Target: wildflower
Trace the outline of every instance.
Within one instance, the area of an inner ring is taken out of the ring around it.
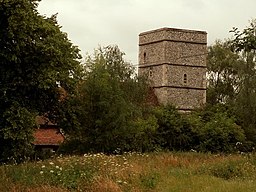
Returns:
[[[51,170],[50,169],[50,173],[53,173],[55,171]]]
[[[48,164],[52,165],[55,163],[51,162]]]
[[[45,168],[45,165],[42,165],[41,168]]]
[[[236,142],[235,146],[236,145],[237,146],[238,145],[242,145],[242,142]]]
[[[56,169],[59,169],[61,167],[57,166],[56,165]]]
[[[40,171],[40,174],[43,174],[43,171]]]

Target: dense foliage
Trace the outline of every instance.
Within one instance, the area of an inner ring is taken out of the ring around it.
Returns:
[[[209,104],[214,105],[221,103],[226,105],[233,111],[237,124],[241,126],[244,129],[247,139],[255,143],[256,143],[256,122],[255,118],[256,114],[256,54],[256,25],[254,20],[252,20],[249,26],[242,31],[240,31],[236,28],[231,31],[234,35],[233,39],[228,40],[224,42],[217,42],[209,48],[208,63],[208,78],[209,76],[207,95],[207,100]]]
[[[247,142],[253,147],[256,142],[256,52],[255,21],[251,22],[249,27],[241,31],[233,29],[234,38],[224,42],[218,41],[210,47],[207,61],[208,71],[207,104],[204,108],[188,114],[183,114],[177,111],[174,106],[152,106],[148,100],[152,93],[145,77],[138,77],[135,68],[123,59],[124,53],[116,46],[99,47],[93,54],[86,57],[84,65],[81,65],[79,51],[68,39],[66,34],[61,31],[56,19],[56,14],[49,18],[39,15],[37,11],[38,0],[0,0],[0,162],[12,159],[21,161],[32,153],[33,130],[36,126],[34,118],[38,115],[47,116],[51,121],[56,122],[65,132],[66,141],[61,150],[68,153],[101,152],[108,153],[130,151],[179,150],[190,150],[218,152],[233,152]]]
[[[184,116],[178,112],[174,106],[168,105],[167,106],[163,106],[159,107],[155,110],[155,114],[157,119],[157,122],[159,127],[156,132],[157,138],[156,136],[156,141],[162,149],[175,150],[190,150],[192,146],[191,145],[193,139],[193,135],[192,131],[191,126],[187,120]]]
[[[147,127],[141,128],[144,126],[142,114],[145,99],[147,94],[147,85],[144,80],[139,78],[135,73],[134,69],[131,64],[124,61],[123,57],[124,53],[121,52],[117,46],[107,46],[109,47],[100,48],[95,51],[94,55],[87,57],[85,65],[85,77],[78,87],[78,92],[67,100],[66,104],[70,106],[72,105],[73,111],[66,111],[72,119],[75,119],[76,125],[69,124],[70,119],[67,119],[60,123],[66,132],[70,134],[71,140],[78,142],[83,149],[79,148],[82,150],[112,152],[118,148],[122,150],[131,150],[134,146],[133,140],[140,135],[140,128],[150,129]]]
[[[39,15],[37,11],[37,0],[6,0],[0,2],[0,160],[11,158],[20,159],[27,155],[32,147],[31,144],[33,140],[32,133],[35,126],[35,115],[49,114],[54,115],[58,108],[60,95],[59,84],[67,91],[72,91],[81,67],[78,61],[80,57],[78,48],[72,45],[65,33],[61,32],[60,27],[57,23],[55,14],[49,18]]]
[[[242,128],[235,123],[235,118],[222,106],[207,107],[203,109],[198,110],[189,114],[182,114],[177,111],[173,106],[168,105],[166,106],[161,106],[157,108],[155,114],[157,119],[158,125],[158,129],[156,130],[156,134],[155,141],[161,149],[166,150],[176,150],[189,151],[187,150],[206,152],[232,152],[237,151],[237,143],[243,143],[245,140],[244,132]]]
[[[253,131],[252,127],[245,127],[245,121],[252,126],[254,121],[248,121],[240,115],[247,114],[246,118],[253,118],[253,110],[250,110],[250,114],[241,112],[250,104],[254,110],[252,103],[253,99],[244,98],[248,105],[244,105],[240,101],[244,89],[247,85],[250,89],[254,86],[248,86],[245,81],[248,74],[244,71],[247,61],[243,54],[234,52],[235,40],[230,40],[223,42],[218,41],[213,46],[209,47],[208,64],[208,77],[207,106],[189,114],[183,114],[178,112],[174,107],[169,105],[154,107],[149,107],[145,99],[148,91],[147,86],[144,81],[137,77],[131,65],[124,61],[122,52],[115,46],[110,46],[96,50],[94,56],[87,56],[85,69],[86,73],[85,78],[79,85],[76,93],[66,101],[68,111],[63,115],[71,117],[62,121],[63,128],[65,128],[70,137],[68,141],[71,151],[83,152],[92,151],[111,153],[115,151],[128,151],[133,150],[138,151],[169,150],[193,150],[205,152],[232,152],[243,149],[252,150],[253,146],[249,139],[253,137],[248,130]]]

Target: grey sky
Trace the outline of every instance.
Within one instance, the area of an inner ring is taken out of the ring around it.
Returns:
[[[137,65],[138,39],[139,33],[149,30],[164,27],[191,29],[207,31],[208,35],[208,45],[212,44],[217,39],[223,39],[232,36],[229,32],[234,26],[242,29],[249,25],[249,20],[256,18],[256,14],[255,10],[256,4],[256,0],[163,0],[42,0],[39,4],[38,9],[41,14],[49,16],[58,12],[58,21],[61,26],[63,31],[67,32],[70,40],[81,49],[81,53],[84,57],[86,52],[91,53],[99,45],[104,46],[112,44],[118,45],[120,49],[126,53],[126,59]]]

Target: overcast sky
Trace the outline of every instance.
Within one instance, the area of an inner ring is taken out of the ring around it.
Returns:
[[[154,29],[165,27],[188,29],[201,30],[208,32],[208,45],[212,44],[217,38],[222,40],[232,36],[229,32],[233,27],[237,27],[241,30],[246,27],[251,19],[256,18],[256,0],[42,0],[39,4],[38,10],[40,14],[50,16],[58,12],[58,21],[61,26],[63,31],[67,33],[70,40],[79,47],[83,56],[87,53],[92,53],[95,48],[99,45],[103,46],[115,44],[119,46],[120,49],[126,53],[125,59],[137,65],[138,49],[138,37],[139,33]]]

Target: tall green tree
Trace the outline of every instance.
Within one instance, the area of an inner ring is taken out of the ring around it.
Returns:
[[[86,149],[85,150],[107,152],[112,152],[116,149],[128,150],[132,148],[134,144],[135,138],[139,131],[138,125],[144,126],[145,123],[138,123],[139,119],[143,119],[142,114],[142,110],[147,91],[147,86],[144,80],[139,80],[132,65],[124,60],[124,53],[116,46],[108,46],[95,50],[93,55],[86,58],[85,68],[86,72],[85,78],[78,88],[77,94],[66,103],[73,106],[73,110],[68,112],[71,119],[74,119],[75,124],[69,124],[67,119],[62,123],[64,128],[67,130],[73,130],[68,132],[71,138],[79,141]],[[69,104],[70,103],[77,103],[77,105]]]
[[[216,42],[213,46],[209,47],[208,62],[208,77],[207,100],[208,104],[214,105],[220,103],[225,104],[231,107],[236,118],[236,122],[243,128],[248,139],[256,143],[256,122],[255,118],[256,114],[256,54],[255,50],[256,48],[256,24],[255,20],[252,20],[247,28],[241,31],[235,28],[231,31],[233,34],[233,39],[223,42]]]
[[[231,45],[230,41],[220,42],[222,41],[216,41],[213,45],[208,48],[207,65],[207,75],[208,79],[207,90],[207,103],[213,105],[220,103],[224,103],[229,104],[233,102],[237,94],[239,89],[240,77],[239,73],[240,69],[243,65],[243,61],[237,53],[232,52]]]
[[[242,31],[240,31],[236,28],[233,29],[234,39],[232,42],[232,45],[234,52],[238,53],[242,59],[244,61],[239,73],[240,79],[239,90],[238,95],[236,99],[236,111],[238,115],[245,130],[246,134],[248,138],[256,143],[256,118],[255,120],[256,112],[256,20],[252,20],[249,26]]]
[[[81,67],[79,61],[80,56],[78,48],[69,41],[66,34],[61,31],[61,27],[57,24],[56,15],[50,17],[40,16],[37,10],[38,0],[0,0],[0,159],[4,159],[8,157],[12,157],[16,159],[26,156],[31,148],[31,143],[33,139],[32,134],[36,115],[55,114],[58,109],[60,95],[59,86],[63,87],[67,92],[72,92],[80,73]]]

